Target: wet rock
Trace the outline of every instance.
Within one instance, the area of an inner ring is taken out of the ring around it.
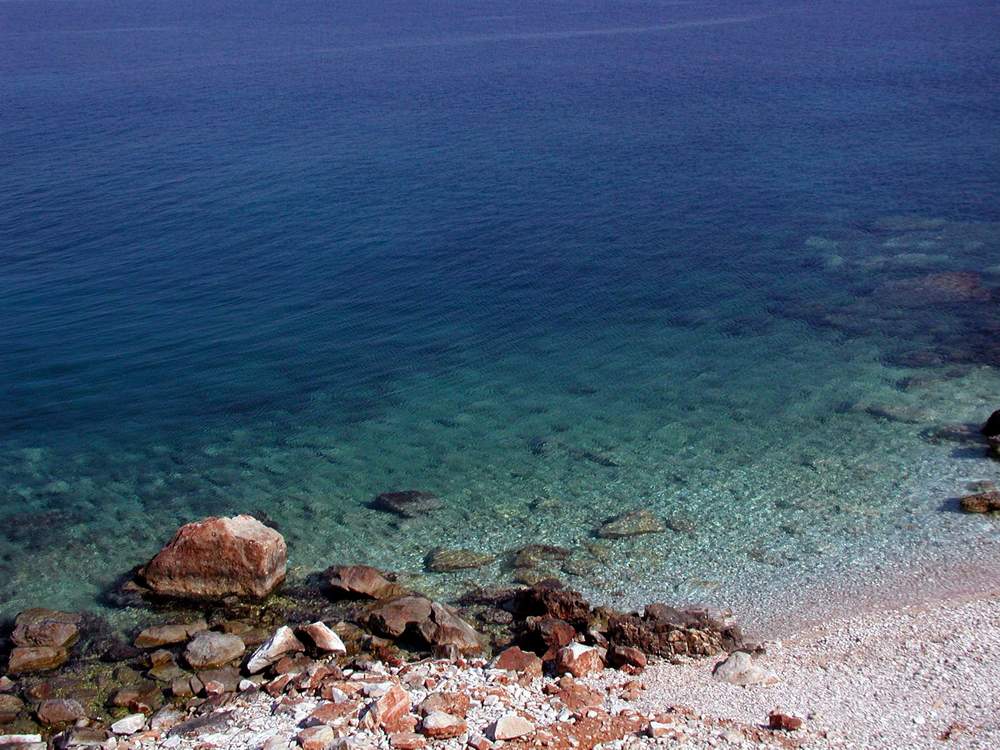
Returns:
[[[425,562],[426,569],[431,572],[451,572],[461,570],[479,568],[492,562],[494,557],[488,554],[478,553],[465,549],[451,549],[439,548],[432,551],[428,556]]]
[[[647,665],[648,660],[645,654],[638,649],[630,647],[618,645],[614,645],[609,648],[607,655],[607,661],[610,666],[620,669],[626,667],[631,667],[638,670],[644,669]]]
[[[537,568],[544,567],[552,563],[559,563],[567,559],[571,554],[570,550],[560,546],[540,544],[532,544],[520,548],[515,551],[512,564],[515,569],[526,568]]]
[[[779,681],[776,675],[755,663],[750,654],[744,651],[735,651],[724,660],[716,665],[713,671],[713,679],[743,686],[752,685],[773,685]]]
[[[488,729],[487,734],[490,739],[494,741],[505,741],[514,739],[528,735],[534,732],[535,728],[531,722],[515,713],[508,713],[495,721]]]
[[[979,514],[1000,511],[1000,491],[993,490],[969,495],[961,498],[960,503],[962,510],[968,513],[977,513]]]
[[[162,648],[160,647],[182,643],[209,628],[203,619],[189,624],[169,624],[149,627],[140,632],[136,638],[134,644],[138,649]]]
[[[542,677],[543,665],[542,659],[533,653],[524,651],[515,645],[501,652],[494,661],[492,668],[516,672],[533,678]]]
[[[110,730],[114,733],[120,735],[129,735],[134,734],[142,730],[145,726],[146,718],[144,714],[138,713],[126,716],[111,724]]]
[[[649,511],[644,509],[639,509],[622,514],[606,521],[596,532],[599,537],[613,539],[666,531],[663,522]]]
[[[80,719],[86,718],[86,713],[79,701],[72,699],[49,699],[41,701],[37,710],[36,714],[40,722],[48,726],[64,726],[75,722]]]
[[[998,410],[993,412],[984,424],[981,429],[982,434],[989,437],[990,436],[1000,435],[1000,410]]]
[[[240,658],[245,653],[245,644],[238,636],[210,631],[206,631],[197,635],[187,646],[184,653],[185,659],[190,666],[196,670],[211,669],[223,666]]]
[[[75,643],[79,636],[79,625],[82,618],[80,614],[37,608],[24,611],[17,616],[11,638],[15,645],[23,647],[48,647],[66,650]]]
[[[319,651],[329,653],[342,654],[346,654],[346,648],[340,636],[325,624],[321,620],[301,627],[300,630],[314,646]]]
[[[145,582],[154,593],[165,596],[198,599],[219,599],[231,596],[264,598],[285,579],[287,550],[282,535],[250,516],[241,515],[229,518],[214,517],[182,526],[169,543],[146,565],[141,574]]]
[[[556,657],[555,669],[557,674],[570,674],[578,678],[594,673],[602,671],[604,667],[604,659],[599,649],[578,643],[573,643],[559,650]]]
[[[461,718],[439,711],[435,711],[426,715],[420,724],[420,732],[431,739],[442,740],[455,738],[465,733],[468,729],[467,723]]]
[[[7,670],[8,674],[19,674],[51,670],[63,665],[69,658],[68,652],[64,650],[46,646],[38,647],[15,647],[10,654]]]
[[[275,632],[270,639],[260,646],[247,662],[246,669],[251,675],[262,671],[269,666],[276,663],[287,654],[304,651],[305,647],[295,636],[291,628],[287,626],[281,626]]]
[[[430,493],[416,490],[405,490],[396,492],[382,493],[375,498],[369,506],[373,509],[394,514],[403,518],[415,518],[434,511],[440,509],[443,505],[439,498]]]
[[[342,565],[329,568],[324,574],[331,589],[338,595],[357,598],[382,599],[392,596],[398,590],[397,586],[386,578],[381,571],[371,566],[359,565]]]
[[[137,684],[121,688],[115,693],[111,700],[112,705],[116,707],[129,708],[137,712],[139,706],[145,706],[154,711],[162,702],[162,692],[159,685],[155,682],[149,681],[144,681]]]
[[[18,715],[24,710],[25,706],[24,702],[15,695],[5,694],[0,694],[0,724],[13,722]]]

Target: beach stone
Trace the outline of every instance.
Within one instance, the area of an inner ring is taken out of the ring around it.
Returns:
[[[328,569],[324,574],[330,587],[334,592],[343,596],[376,599],[383,599],[394,595],[398,587],[387,579],[380,570],[370,566],[362,565],[338,565]]]
[[[231,596],[264,598],[285,579],[287,550],[283,536],[251,516],[242,515],[233,517],[212,517],[182,526],[170,542],[146,565],[140,574],[153,593],[165,596],[198,599],[219,599]]]
[[[23,647],[48,647],[67,650],[79,637],[80,614],[39,608],[33,608],[20,613],[15,620],[15,626],[10,638],[15,645]]]
[[[105,730],[97,727],[72,727],[67,729],[62,733],[54,738],[54,745],[57,750],[114,750],[118,745],[115,739]]]
[[[341,702],[327,702],[320,705],[311,712],[307,720],[311,723],[316,724],[320,723],[332,725],[347,716],[355,713],[358,708],[357,704],[349,701],[345,699]]]
[[[420,732],[431,739],[442,740],[455,738],[465,733],[468,729],[467,723],[463,719],[441,711],[433,711],[425,716],[420,725]]]
[[[604,660],[601,652],[598,648],[578,643],[573,643],[559,650],[557,654],[555,669],[557,674],[564,674],[568,673],[578,678],[594,673],[602,671],[604,667]]]
[[[414,722],[406,720],[410,715],[411,702],[408,694],[399,685],[393,684],[390,688],[370,702],[365,709],[361,717],[362,726],[372,730],[381,729],[390,733],[404,731],[412,731]]]
[[[522,648],[540,654],[543,662],[554,659],[559,650],[573,642],[577,635],[577,630],[570,624],[562,620],[551,617],[544,617],[527,621],[518,638],[518,642]]]
[[[137,713],[126,716],[111,724],[110,728],[113,733],[121,735],[130,735],[140,731],[144,728],[146,721],[145,714]]]
[[[644,669],[647,665],[648,660],[645,654],[638,649],[630,647],[618,645],[613,645],[608,649],[607,656],[607,661],[609,665],[615,668],[631,667],[638,670]]]
[[[148,706],[151,710],[157,708],[162,702],[162,692],[160,686],[154,681],[143,681],[134,685],[123,687],[116,692],[111,700],[112,706],[128,708],[141,705]]]
[[[43,700],[39,705],[36,711],[36,715],[41,723],[50,726],[59,726],[73,723],[78,720],[86,717],[86,712],[78,700],[61,698]]]
[[[291,628],[287,626],[281,626],[275,632],[270,639],[260,646],[253,654],[246,664],[247,671],[252,675],[262,671],[269,666],[278,662],[281,658],[290,653],[303,652],[305,648],[295,635]]]
[[[769,715],[768,722],[769,729],[775,730],[794,731],[798,729],[802,726],[803,722],[801,718],[776,711],[772,711]]]
[[[377,633],[397,639],[407,632],[420,636],[429,646],[440,647],[453,646],[463,653],[481,650],[482,646],[479,634],[471,626],[441,604],[419,596],[406,596],[386,603],[372,611],[369,616],[369,624]]]
[[[1000,491],[993,490],[969,495],[961,498],[960,503],[962,510],[968,513],[976,513],[980,514],[984,513],[1000,511]]]
[[[471,705],[470,697],[466,693],[450,691],[440,691],[429,694],[418,706],[418,713],[423,716],[436,712],[441,712],[462,718],[466,717]]]
[[[15,695],[5,694],[0,694],[0,724],[13,722],[16,717],[25,709],[25,705],[23,701]]]
[[[718,663],[713,670],[713,679],[743,686],[752,685],[773,685],[779,681],[775,674],[754,663],[750,654],[744,651],[737,651],[730,654],[724,661]]]
[[[303,750],[328,750],[337,738],[336,734],[332,728],[326,725],[320,725],[304,729],[296,736],[299,744]]]
[[[415,732],[399,732],[390,735],[389,740],[390,746],[396,750],[419,750],[427,745],[427,741],[425,737]]]
[[[4,693],[13,692],[16,687],[16,683],[10,678],[5,675],[0,675],[0,694]]]
[[[0,736],[0,747],[4,750],[31,750],[47,750],[47,745],[42,740],[41,734],[4,734]]]
[[[183,643],[197,634],[208,629],[207,623],[202,619],[188,624],[169,624],[149,627],[141,631],[134,641],[134,645],[140,649],[159,648],[165,646]]]
[[[512,646],[504,650],[498,655],[493,664],[494,668],[520,673],[535,678],[542,676],[543,666],[542,659],[533,653],[527,652],[516,646]]]
[[[150,718],[149,722],[150,730],[157,732],[166,732],[183,721],[186,715],[178,710],[169,706],[165,706],[159,710]]]
[[[494,556],[465,549],[452,549],[438,548],[430,552],[424,564],[428,571],[440,573],[479,568],[490,563],[494,560]]]
[[[604,694],[600,691],[589,687],[569,677],[563,677],[558,684],[558,690],[553,694],[567,710],[578,712],[590,708],[604,708]]]
[[[515,713],[508,713],[498,719],[488,727],[487,736],[494,741],[505,741],[515,739],[533,733],[535,729],[534,725],[530,721]]]
[[[240,658],[245,653],[245,644],[238,636],[210,631],[206,631],[197,635],[187,646],[184,652],[185,660],[195,670],[213,669],[222,666]]]
[[[599,537],[611,539],[654,533],[659,533],[665,531],[665,526],[663,522],[649,511],[644,509],[640,509],[621,514],[607,521],[598,528],[596,533]]]
[[[69,657],[68,652],[64,650],[46,646],[38,647],[17,647],[11,650],[7,670],[8,674],[18,674],[43,671],[54,669],[65,663]]]
[[[427,513],[440,509],[443,505],[439,498],[430,493],[416,490],[406,490],[379,494],[372,502],[370,507],[376,510],[391,513],[404,518],[415,518]]]
[[[340,636],[325,624],[321,620],[302,627],[300,629],[314,645],[317,650],[329,653],[346,654],[346,648]]]

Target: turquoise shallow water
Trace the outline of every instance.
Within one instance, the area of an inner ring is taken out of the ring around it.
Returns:
[[[253,512],[277,524],[289,542],[295,575],[336,562],[370,562],[401,571],[446,596],[473,584],[511,581],[505,552],[539,540],[573,550],[553,571],[596,596],[623,604],[661,597],[751,606],[792,585],[826,582],[871,566],[924,564],[940,552],[999,540],[996,522],[955,514],[953,498],[971,481],[1000,478],[978,441],[949,439],[943,426],[981,421],[997,404],[1000,265],[1000,94],[995,87],[1000,20],[986,3],[896,3],[875,10],[849,1],[813,9],[778,3],[462,5],[307,5],[279,14],[263,5],[86,5],[0,4],[0,95],[13,104],[1,122],[4,178],[0,185],[0,371],[4,416],[0,433],[0,615],[37,604],[92,609],[115,577],[150,557],[179,524],[209,514]],[[591,531],[609,516],[640,506],[670,521],[670,531],[633,539],[598,542]],[[403,523],[366,506],[378,492],[411,488],[435,492],[444,509]],[[427,575],[423,556],[442,544],[496,553],[497,563],[470,573]]]

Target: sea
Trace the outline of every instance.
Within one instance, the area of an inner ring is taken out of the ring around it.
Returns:
[[[1000,520],[960,513],[956,498],[1000,476],[977,427],[1000,405],[1000,7],[992,0],[300,0],[0,0],[0,618],[37,605],[116,615],[108,593],[187,522],[212,515],[253,514],[285,535],[292,581],[336,563],[373,563],[446,600],[473,586],[506,586],[534,576],[554,576],[600,602],[629,607],[653,600],[723,606],[758,615],[854,581],[939,569],[953,559],[1000,567]],[[371,507],[380,492],[433,492],[442,507],[407,519]],[[597,533],[607,519],[639,509],[653,515],[662,531],[610,540]],[[430,572],[426,557],[442,547],[491,556],[481,569]],[[516,552],[530,543],[555,548],[540,570],[515,569]]]

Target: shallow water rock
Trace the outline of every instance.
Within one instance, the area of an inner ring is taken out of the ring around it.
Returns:
[[[7,670],[8,674],[19,674],[51,670],[63,665],[69,658],[68,652],[62,649],[43,646],[41,647],[15,647],[10,654]]]
[[[336,565],[326,570],[324,574],[328,584],[335,594],[343,596],[360,598],[383,599],[394,595],[400,589],[397,585],[387,579],[381,571],[374,567],[363,565]]]
[[[184,652],[185,659],[190,666],[197,670],[211,669],[223,666],[240,658],[246,650],[245,644],[238,636],[211,631],[207,631],[199,634],[188,644]]]
[[[78,614],[39,608],[33,608],[20,613],[15,620],[15,626],[10,639],[19,647],[50,647],[58,649],[67,649],[79,639],[79,626],[82,616]]]
[[[159,648],[164,646],[182,643],[193,637],[198,633],[207,630],[207,623],[202,619],[191,623],[183,624],[168,624],[149,627],[141,631],[136,638],[134,644],[138,648],[142,649]]]
[[[21,699],[14,695],[8,694],[0,694],[0,724],[9,723],[13,721],[25,708],[25,704]]]
[[[41,701],[36,711],[39,721],[48,726],[64,726],[86,717],[86,712],[80,702],[74,699],[59,698],[61,699],[49,699]]]
[[[624,513],[608,520],[598,528],[596,532],[599,537],[606,538],[621,538],[652,533],[659,533],[665,531],[665,527],[662,521],[649,511],[644,509],[639,509]]]
[[[173,538],[141,571],[142,578],[154,593],[165,596],[198,599],[218,599],[230,596],[263,598],[273,591],[285,578],[287,549],[282,535],[247,514],[228,518],[213,517],[182,526]]]
[[[392,638],[399,638],[406,634],[418,637],[430,646],[441,648],[453,646],[461,653],[475,652],[482,648],[481,637],[475,629],[443,605],[418,596],[405,596],[382,605],[370,613],[368,621],[374,631]]]
[[[431,493],[417,490],[406,490],[379,494],[369,505],[373,509],[394,514],[403,518],[412,519],[439,509],[444,506],[439,498]]]
[[[960,505],[963,511],[970,513],[975,513],[980,514],[1000,511],[1000,491],[994,490],[968,495],[960,499]]]
[[[724,660],[716,665],[712,674],[714,679],[741,686],[756,685],[773,685],[779,681],[777,675],[755,663],[750,654],[744,651],[737,651],[732,653]]]
[[[914,278],[885,282],[875,295],[880,302],[904,306],[923,307],[930,304],[981,303],[989,302],[991,298],[991,291],[983,286],[980,275],[974,272],[944,272],[928,274]]]
[[[429,553],[424,564],[428,571],[441,573],[469,569],[476,569],[488,564],[495,559],[491,554],[479,553],[465,549],[453,549],[437,548]]]
[[[537,544],[532,544],[517,549],[514,554],[512,564],[515,569],[524,568],[540,568],[552,563],[559,563],[570,557],[571,553],[569,549],[555,545]]]

